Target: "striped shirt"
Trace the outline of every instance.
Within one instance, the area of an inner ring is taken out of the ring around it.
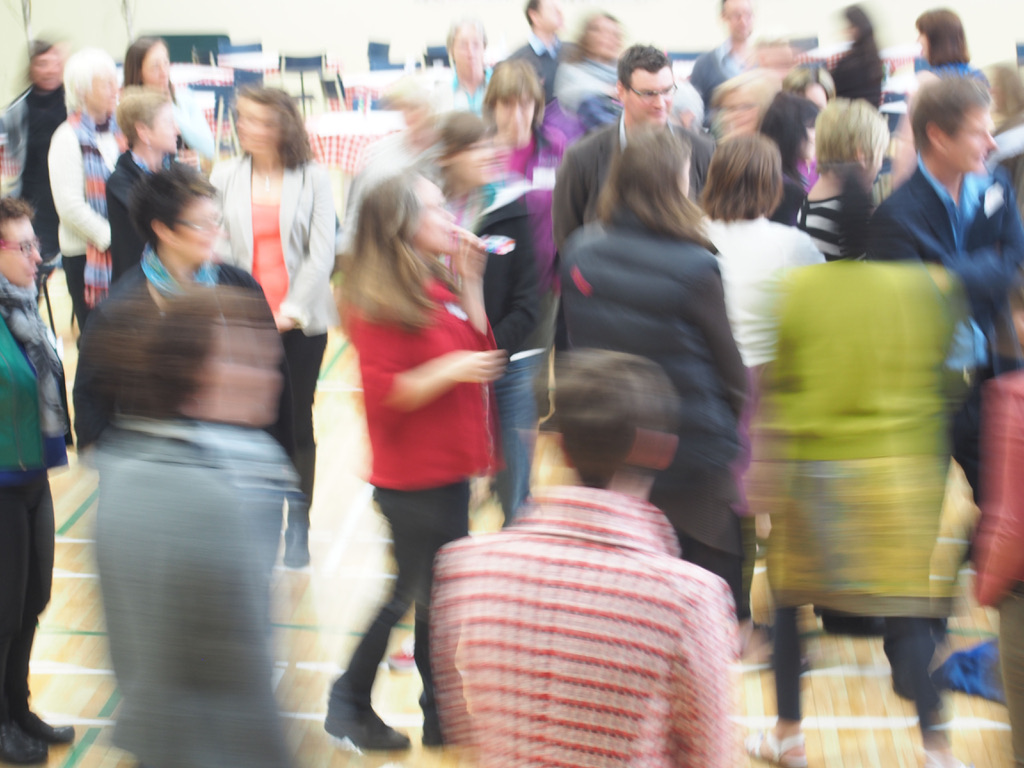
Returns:
[[[849,258],[850,254],[846,253],[839,229],[841,199],[836,197],[813,201],[805,199],[797,218],[797,226],[810,236],[827,261],[832,261]]]
[[[734,704],[729,666],[737,654],[736,622],[731,594],[723,580],[679,558],[679,546],[673,530],[659,509],[632,497],[595,489],[561,487],[533,499],[510,530],[451,543],[437,557],[431,614],[432,660],[436,693],[446,742],[471,748],[481,767],[609,768],[615,766],[731,768],[737,764],[735,730],[729,718]]]

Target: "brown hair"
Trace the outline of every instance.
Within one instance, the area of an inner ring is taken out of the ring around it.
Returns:
[[[452,112],[444,117],[439,127],[438,137],[440,168],[445,187],[448,187],[448,171],[450,167],[446,161],[467,150],[483,140],[488,134],[487,126],[479,116],[469,112]]]
[[[642,431],[672,433],[677,428],[679,408],[678,394],[664,372],[656,363],[640,356],[604,350],[586,349],[568,353],[557,380],[555,418],[567,457],[586,486],[605,489],[618,471],[627,465]]]
[[[780,153],[775,143],[762,134],[731,137],[719,145],[712,157],[702,198],[703,209],[711,219],[728,222],[740,220],[750,220],[769,215],[778,205],[782,197],[783,182]]]
[[[116,112],[116,118],[118,126],[124,134],[130,148],[135,146],[139,138],[136,128],[138,122],[152,128],[154,120],[161,109],[171,103],[168,95],[154,89],[137,86],[129,86],[124,91],[118,104]]]
[[[916,148],[920,153],[932,147],[927,132],[927,128],[931,123],[948,136],[955,136],[962,126],[968,112],[977,109],[988,109],[990,105],[990,96],[984,85],[973,78],[963,77],[944,79],[922,86],[912,103],[911,124]]]
[[[1018,124],[1024,116],[1024,87],[1019,68],[1014,64],[1001,64],[993,67],[990,72],[993,98],[995,100],[996,91],[999,90],[1000,102],[994,105],[1004,122],[1000,129],[1010,123]]]
[[[359,210],[355,234],[350,251],[342,256],[344,276],[340,291],[341,314],[344,319],[353,311],[369,322],[395,324],[411,330],[421,329],[427,326],[433,305],[426,292],[426,283],[431,276],[445,280],[441,267],[431,265],[414,249],[412,242],[418,229],[422,206],[418,189],[427,179],[409,172],[404,172],[380,182],[365,193]]]
[[[599,199],[598,209],[600,220],[610,222],[617,211],[624,210],[636,216],[644,227],[656,234],[695,242],[707,247],[708,242],[704,231],[700,209],[688,198],[680,183],[689,163],[690,147],[688,140],[665,129],[666,128],[644,128],[630,136],[627,145],[614,161],[607,181]]]
[[[279,133],[278,155],[285,168],[293,169],[310,162],[313,158],[309,140],[303,120],[292,97],[282,89],[269,87],[247,86],[238,92],[237,101],[245,100],[270,108],[277,116]]]
[[[587,16],[584,21],[580,32],[574,45],[566,50],[563,56],[563,61],[567,63],[580,63],[587,60],[591,56],[590,38],[598,22],[602,20],[609,20],[621,28],[621,22],[611,14],[603,11],[597,11]]]
[[[970,59],[965,33],[961,20],[957,14],[947,9],[934,9],[921,14],[916,21],[916,29],[928,40],[928,63],[932,66],[939,66],[947,64],[968,63]]]
[[[123,69],[123,86],[143,86],[142,73],[143,62],[146,56],[154,46],[161,45],[167,50],[167,44],[162,38],[153,36],[143,36],[135,40],[126,51]],[[173,84],[169,82],[168,88],[173,101],[175,97]]]
[[[11,197],[0,198],[0,233],[5,224],[9,221],[13,221],[25,218],[32,220],[34,217],[34,210],[29,203],[19,198]]]
[[[272,318],[262,297],[242,287],[208,286],[189,286],[181,296],[170,297],[159,309],[148,294],[105,305],[104,322],[97,324],[86,338],[96,362],[97,390],[113,401],[121,414],[154,419],[173,419],[180,415],[184,404],[198,391],[203,370],[213,351],[217,327],[241,327],[272,328]]]
[[[534,128],[538,128],[543,120],[545,104],[545,94],[536,72],[530,64],[521,59],[510,59],[499,63],[494,67],[491,78],[484,96],[483,107],[483,115],[492,125],[494,121],[494,111],[500,102],[517,102],[525,98],[533,99],[535,105],[533,122]]]

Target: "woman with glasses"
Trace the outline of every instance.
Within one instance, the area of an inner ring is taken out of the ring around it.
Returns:
[[[292,408],[296,467],[307,503],[289,506],[286,538],[285,565],[300,568],[309,562],[308,538],[309,510],[313,495],[316,455],[312,410],[317,380],[326,345],[328,328],[338,322],[329,282],[335,259],[336,216],[328,171],[314,162],[304,124],[291,96],[277,88],[252,88],[241,91],[238,100],[238,135],[243,155],[216,166],[210,178],[220,195],[227,238],[220,254],[222,260],[251,274],[262,287],[273,312],[284,345],[293,398]]]
[[[12,197],[0,199],[0,393],[0,568],[0,762],[22,764],[46,762],[49,744],[69,744],[75,736],[73,727],[53,728],[29,710],[29,661],[38,619],[50,598],[54,552],[54,514],[47,469],[68,464],[65,448],[67,417],[62,395],[64,384],[62,366],[36,306],[36,278],[41,259],[31,221],[33,213],[28,204]]]

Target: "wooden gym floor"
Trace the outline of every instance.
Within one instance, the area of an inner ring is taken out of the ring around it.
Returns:
[[[312,566],[301,571],[275,570],[276,691],[300,765],[319,768],[433,768],[459,765],[459,757],[450,750],[423,750],[419,745],[418,677],[415,672],[395,673],[382,668],[375,691],[375,706],[386,721],[410,734],[415,747],[407,753],[364,755],[341,749],[322,729],[327,689],[389,587],[392,576],[387,525],[373,510],[369,486],[364,482],[366,451],[356,362],[353,351],[341,336],[331,333],[315,407],[319,454],[311,540]],[[53,598],[41,621],[34,648],[31,678],[34,708],[55,724],[73,723],[79,732],[73,746],[51,749],[48,766],[67,768],[134,768],[135,760],[110,745],[111,727],[118,712],[119,696],[106,652],[106,640],[92,548],[97,494],[95,473],[72,457],[70,468],[51,473],[56,510],[57,538]],[[810,612],[803,616],[807,652],[813,668],[802,680],[809,765],[824,768],[912,768],[923,762],[913,706],[894,695],[880,639],[857,639],[824,635]],[[978,768],[997,768],[1011,764],[1006,708],[960,693],[946,697],[950,733],[957,756]],[[742,738],[749,730],[770,725],[775,712],[773,676],[764,665],[735,666],[736,766],[756,765],[742,755]],[[966,597],[959,599],[950,625],[949,650],[964,648],[993,636],[998,618]],[[58,271],[49,281],[70,384],[76,359],[63,274]],[[538,442],[535,485],[555,482],[563,470],[556,446],[542,434]],[[486,500],[474,514],[473,527],[478,530],[496,529],[501,519],[493,503]],[[763,622],[770,612],[762,567],[755,579],[755,616]],[[946,530],[951,541],[959,540],[970,508],[955,504]],[[412,629],[405,625],[392,639],[395,649]],[[969,584],[970,573],[963,571],[960,580]]]

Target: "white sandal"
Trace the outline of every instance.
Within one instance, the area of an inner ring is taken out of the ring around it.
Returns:
[[[781,768],[807,768],[808,764],[806,755],[785,757],[786,753],[798,747],[805,747],[805,740],[803,732],[779,741],[776,736],[774,730],[768,730],[752,734],[745,739],[745,746],[747,754],[751,757]],[[767,755],[764,750],[766,746],[768,750]]]
[[[968,766],[950,755],[943,753],[935,752],[925,749],[925,761],[924,768],[973,768],[973,766]],[[952,763],[948,762],[950,758],[954,761]]]

